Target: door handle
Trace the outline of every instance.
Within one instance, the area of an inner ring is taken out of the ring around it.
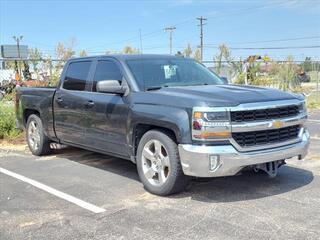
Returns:
[[[58,97],[56,101],[59,103],[63,102],[63,99],[60,97]]]
[[[91,100],[90,100],[84,105],[88,108],[90,108],[94,106],[96,104]]]

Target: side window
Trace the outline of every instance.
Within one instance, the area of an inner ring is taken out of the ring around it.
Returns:
[[[96,92],[96,85],[98,81],[105,80],[115,80],[122,81],[122,78],[123,76],[117,64],[111,61],[98,61],[98,63],[96,69],[96,70],[93,81],[93,87],[92,91],[95,92]]]
[[[87,80],[91,64],[91,61],[84,61],[80,62],[74,62],[69,64],[64,81],[63,86],[64,89],[70,90],[85,91],[86,81]]]

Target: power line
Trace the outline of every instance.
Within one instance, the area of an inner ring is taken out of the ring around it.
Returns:
[[[240,10],[236,9],[233,10],[232,13],[223,14],[218,16],[213,16],[211,15],[215,15],[215,13],[206,13],[206,15],[211,16],[213,17],[208,17],[210,18],[215,18],[211,20],[215,20],[222,17],[239,15],[245,13],[246,13],[250,10],[253,10],[265,8],[272,6],[285,4],[287,2],[285,1],[281,2],[273,2],[271,3],[253,7],[241,9]],[[154,36],[159,33],[163,32],[163,28],[158,30],[152,31],[148,33],[134,36],[130,38],[124,39],[123,40],[106,43],[87,48],[88,51],[92,50],[96,50],[97,48],[104,47],[111,45],[113,45],[133,41],[131,40],[136,40],[148,37]],[[191,17],[187,19],[172,25],[174,27],[186,24],[187,23],[193,21],[194,17]],[[40,43],[28,41],[28,42],[43,46],[51,47],[51,45],[46,45],[42,43]],[[56,47],[54,46],[52,45],[52,47]]]
[[[229,49],[234,50],[274,50],[291,49],[301,49],[316,48],[320,48],[320,45],[314,45],[310,46],[299,46],[281,47],[228,47]],[[204,47],[210,48],[214,48],[218,49],[220,47],[216,46],[206,46]]]
[[[275,2],[258,6],[242,9],[234,9],[228,13],[221,14],[217,16],[211,16],[215,14],[216,13],[207,13],[209,19],[213,21],[218,20],[216,19],[220,18],[232,15],[232,16],[239,15],[245,13],[246,13],[251,10],[254,10],[266,8],[277,5],[281,5],[285,3],[287,1],[282,1],[284,2]],[[103,53],[107,50],[103,50],[99,51],[97,48],[120,43],[139,39],[140,37],[140,49],[141,47],[141,42],[142,38],[146,38],[154,36],[161,32],[163,32],[163,29],[159,30],[152,31],[148,33],[142,34],[140,33],[133,37],[125,39],[125,40],[116,41],[109,43],[105,43],[102,45],[94,47],[91,47],[87,48],[88,53],[90,53],[92,49],[93,51],[92,53]],[[186,23],[193,21],[194,17],[187,19],[172,25],[172,27],[175,27],[179,25],[186,25]],[[261,43],[265,42],[282,41],[287,41],[284,39],[277,39],[279,40],[274,40],[260,41]],[[210,48],[212,44],[206,44],[202,46]],[[246,44],[244,43],[232,43],[235,44]],[[259,43],[257,42],[246,42],[249,43]],[[153,47],[149,47],[149,49],[153,49]],[[203,57],[203,49],[201,52]],[[308,38],[300,38],[302,39],[306,39]],[[95,49],[98,51],[94,51]],[[298,38],[295,39],[298,40]],[[234,49],[237,50],[239,49]]]
[[[285,1],[281,2],[274,2],[267,4],[262,5],[254,7],[246,8],[238,10],[239,9],[235,9],[235,13],[223,14],[219,16],[213,16],[215,17],[214,21],[215,20],[220,17],[232,16],[239,15],[245,13],[247,13],[247,11],[252,10],[260,9],[272,6],[285,4],[287,2]],[[112,45],[130,41],[139,39],[141,37],[139,36],[135,36],[124,40],[117,41],[109,43],[105,43],[100,45],[94,46],[96,47],[87,48],[88,50],[93,49],[91,50],[96,49],[100,47],[104,47],[108,45]],[[140,36],[143,38],[153,36],[156,34],[163,32],[163,29],[156,30],[145,34],[143,34]],[[185,20],[172,25],[172,27],[176,27],[187,23],[193,21],[194,18],[193,17]],[[205,15],[215,15],[212,13],[208,13]]]
[[[320,39],[320,36],[312,36],[308,37],[300,37],[292,38],[276,39],[270,40],[254,41],[244,42],[240,42],[226,43],[229,44],[248,44],[261,43],[278,42],[294,41],[299,40],[316,39]],[[207,46],[216,45],[220,43],[213,44],[215,43],[209,43],[205,45]]]

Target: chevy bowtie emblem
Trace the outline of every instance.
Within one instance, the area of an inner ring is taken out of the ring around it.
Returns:
[[[272,124],[273,127],[276,128],[280,128],[284,126],[284,123],[281,121],[274,121]]]

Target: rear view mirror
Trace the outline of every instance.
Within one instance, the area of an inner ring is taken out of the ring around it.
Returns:
[[[96,86],[97,92],[107,93],[124,94],[126,90],[126,88],[120,85],[119,81],[117,80],[101,80],[103,81],[99,81]]]
[[[222,80],[224,84],[228,84],[228,78],[226,77],[222,77],[221,75],[220,79]]]

